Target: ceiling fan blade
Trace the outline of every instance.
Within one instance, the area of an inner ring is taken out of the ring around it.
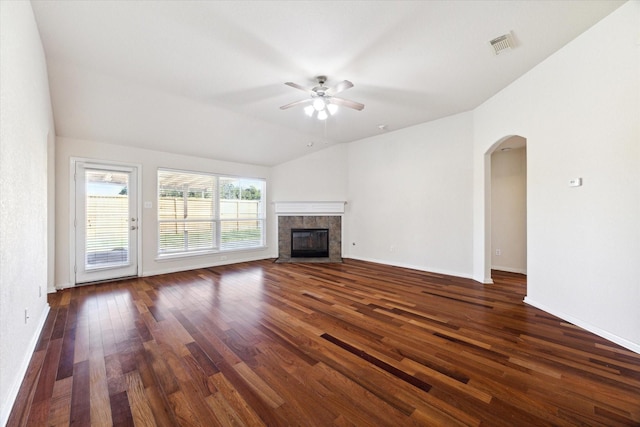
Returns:
[[[353,83],[347,80],[344,80],[333,87],[327,90],[327,93],[331,95],[339,93],[354,86]]]
[[[360,111],[364,108],[364,104],[363,104],[353,101],[341,98],[335,97],[330,97],[330,102],[337,105],[346,107],[358,110]]]
[[[308,88],[306,88],[302,86],[292,82],[286,82],[285,85],[301,90],[308,93],[311,92],[313,92]]]
[[[313,102],[313,99],[311,98],[307,99],[305,99],[297,101],[281,106],[280,109],[283,110],[287,109],[300,105],[309,104]]]

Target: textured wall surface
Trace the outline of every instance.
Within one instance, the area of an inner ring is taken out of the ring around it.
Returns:
[[[26,369],[48,309],[46,299],[48,266],[47,241],[47,181],[48,137],[54,134],[50,97],[44,55],[30,2],[2,2],[0,9],[0,126],[0,403],[0,426],[5,423]]]

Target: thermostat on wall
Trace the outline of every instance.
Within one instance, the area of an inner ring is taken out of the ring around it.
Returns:
[[[582,186],[582,178],[574,178],[569,181],[569,186],[572,187],[577,187]]]

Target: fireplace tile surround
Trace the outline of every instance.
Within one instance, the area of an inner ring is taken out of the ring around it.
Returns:
[[[308,215],[287,215],[285,216],[278,216],[278,246],[279,256],[276,262],[342,262],[341,250],[342,244],[341,238],[342,224],[342,220],[341,216],[333,215],[324,216]],[[329,229],[329,257],[325,258],[291,258],[291,229],[302,229],[307,228],[313,229],[324,228]]]
[[[275,212],[278,217],[278,258],[275,262],[342,262],[342,216],[345,211],[346,201],[277,201],[273,203]],[[324,228],[329,229],[329,257],[317,258],[291,258],[291,230],[295,228]]]

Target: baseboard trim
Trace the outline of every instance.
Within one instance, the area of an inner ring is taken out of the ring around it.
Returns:
[[[636,353],[640,354],[640,344],[632,342],[624,338],[618,336],[582,320],[557,310],[555,310],[528,297],[525,297],[523,302],[544,311],[569,322],[586,330],[594,334],[606,339],[627,349]]]
[[[454,271],[435,269],[430,269],[429,267],[412,265],[412,264],[393,262],[386,260],[382,260],[370,258],[349,256],[350,257],[343,256],[344,259],[351,259],[375,263],[410,269],[431,273],[443,275],[452,276],[470,279],[473,279],[471,274]]]
[[[223,261],[202,263],[197,265],[163,268],[164,269],[149,270],[143,271],[141,277],[148,277],[163,274],[167,274],[204,268],[207,268],[225,265],[268,259],[275,258],[272,256],[259,255],[261,256],[250,257],[239,259],[231,259]],[[57,290],[62,290],[68,288],[75,287],[69,283],[55,285]]]
[[[5,426],[7,423],[19,392],[20,388],[25,377],[30,363],[50,310],[49,304],[46,305],[40,316],[36,330],[30,342],[15,380],[8,393],[7,400],[2,407],[0,413],[0,426]]]
[[[524,269],[516,268],[500,266],[491,266],[491,269],[494,270],[516,273],[526,275],[528,270]]]
[[[203,264],[196,265],[176,267],[146,271],[143,272],[142,277],[146,277],[164,274],[177,273],[177,272],[194,270],[204,268],[208,268],[225,265],[234,264],[253,261],[257,261],[266,259],[270,259],[273,257],[262,255],[259,256],[242,258],[243,259],[232,259],[223,261],[202,263]]]

